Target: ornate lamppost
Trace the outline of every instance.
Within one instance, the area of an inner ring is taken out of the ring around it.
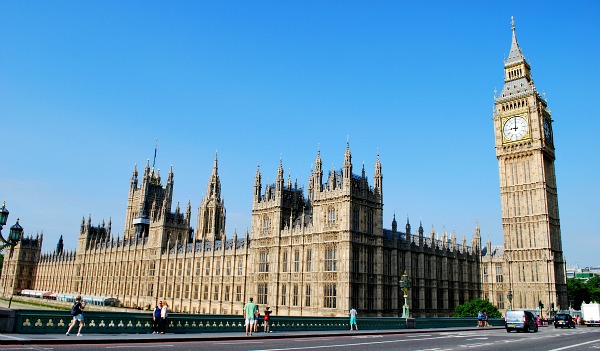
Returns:
[[[2,229],[4,225],[6,225],[9,213],[5,206],[4,200],[0,209],[0,251],[8,247],[10,248],[10,252],[9,257],[12,256],[13,248],[20,242],[23,229],[19,223],[19,218],[17,221],[10,229],[8,239],[5,239],[2,235]],[[13,281],[11,291],[11,297],[9,301],[8,308],[10,308],[12,301],[12,293],[14,289],[16,274],[15,270],[13,277]]]
[[[404,303],[403,307],[402,318],[409,318],[410,316],[409,306],[407,301],[408,295],[408,291],[410,288],[410,281],[406,272],[407,271],[405,271],[400,282],[400,286],[403,291],[404,295]]]
[[[509,290],[507,296],[507,297],[509,301],[509,310],[512,310],[512,303],[513,295],[512,290]]]
[[[4,225],[6,225],[9,213],[5,206],[4,200],[2,206],[0,209],[0,251],[7,247],[10,247],[11,253],[12,256],[12,249],[18,244],[21,239],[21,235],[24,229],[19,225],[19,220],[18,218],[16,224],[11,227],[9,234],[8,239],[5,239],[2,235],[2,229]]]

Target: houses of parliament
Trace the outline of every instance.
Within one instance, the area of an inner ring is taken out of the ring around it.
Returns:
[[[400,316],[404,299],[400,283],[404,273],[410,278],[409,303],[412,315],[417,317],[450,316],[458,305],[481,296],[500,308],[529,308],[542,301],[557,308],[567,308],[565,268],[562,253],[554,163],[551,114],[534,86],[529,66],[518,45],[513,23],[510,55],[504,63],[505,87],[495,100],[494,125],[500,180],[504,242],[503,246],[482,245],[480,229],[477,224],[470,240],[434,230],[426,234],[421,224],[414,232],[408,220],[403,228],[399,228],[395,216],[388,229],[383,222],[383,167],[377,154],[370,183],[364,164],[360,170],[354,169],[350,145],[343,150],[343,167],[325,172],[319,150],[305,188],[285,177],[281,159],[274,183],[263,183],[262,170],[258,167],[254,180],[250,233],[226,233],[226,211],[222,197],[217,155],[194,224],[189,201],[185,208],[173,207],[174,175],[172,167],[165,180],[148,162],[140,174],[135,166],[130,180],[124,232],[121,237],[113,235],[111,222],[93,225],[90,217],[81,221],[75,251],[65,251],[62,236],[53,252],[42,253],[43,235],[24,237],[5,260],[0,285],[3,296],[8,296],[29,289],[117,298],[125,307],[146,308],[161,300],[168,301],[173,312],[212,314],[241,314],[243,306],[250,296],[260,305],[271,307],[276,315],[297,316],[347,316],[351,307],[360,310],[362,316]]]

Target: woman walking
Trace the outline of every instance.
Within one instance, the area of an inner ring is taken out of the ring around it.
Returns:
[[[70,334],[70,332],[77,322],[79,322],[79,327],[77,336],[82,336],[81,332],[84,325],[83,308],[84,310],[86,306],[86,302],[82,300],[81,295],[78,295],[75,300],[74,304],[72,307],[71,313],[73,317],[70,325],[66,334],[68,337]]]
[[[168,304],[165,300],[162,305],[161,312],[160,334],[165,334],[166,329],[167,325],[168,311]]]

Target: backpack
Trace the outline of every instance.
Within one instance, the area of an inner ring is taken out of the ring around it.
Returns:
[[[81,312],[80,308],[80,304],[81,303],[77,302],[72,306],[71,313],[71,315],[74,316],[76,316],[80,314]]]

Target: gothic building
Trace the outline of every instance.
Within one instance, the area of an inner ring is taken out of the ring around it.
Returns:
[[[513,308],[537,308],[541,302],[548,313],[568,307],[566,281],[566,270],[562,249],[555,170],[555,149],[552,126],[553,121],[545,99],[537,92],[531,73],[531,68],[524,56],[517,41],[515,27],[512,20],[512,41],[508,57],[504,63],[504,87],[495,100],[494,121],[496,152],[499,168],[504,244],[502,250],[493,249],[490,243],[482,252],[489,256],[483,255],[483,293],[497,304],[504,304],[503,298]],[[491,274],[495,275],[493,279],[486,281],[486,275],[491,278]]]
[[[42,238],[23,240],[15,249],[15,255],[5,262],[9,272],[19,272],[16,276],[4,273],[1,282],[5,296],[26,289],[116,297],[127,307],[147,307],[159,300],[168,300],[174,312],[225,314],[240,314],[247,299],[252,295],[260,305],[271,305],[276,315],[346,316],[351,307],[359,308],[364,316],[399,316],[403,302],[399,282],[405,271],[411,280],[410,305],[414,316],[449,316],[457,305],[480,295],[481,283],[479,263],[480,234],[478,226],[469,247],[464,236],[460,244],[455,235],[449,236],[444,232],[439,239],[434,230],[426,237],[421,225],[414,235],[408,220],[404,232],[398,230],[395,217],[391,229],[383,229],[383,178],[381,161],[376,159],[372,185],[368,181],[364,164],[359,174],[354,174],[350,148],[347,144],[342,169],[324,172],[319,151],[305,191],[289,178],[285,180],[282,161],[278,167],[276,181],[271,184],[263,184],[260,167],[255,174],[251,232],[240,236],[235,231],[229,239],[226,233],[226,213],[223,200],[216,156],[205,196],[199,207],[196,228],[191,227],[191,204],[182,212],[178,204],[172,211],[174,176],[171,168],[164,187],[159,172],[147,164],[140,178],[136,167],[131,177],[124,234],[116,238],[112,233],[112,223],[93,226],[90,218],[81,222],[76,251],[64,251],[62,239],[54,252],[41,254]]]

